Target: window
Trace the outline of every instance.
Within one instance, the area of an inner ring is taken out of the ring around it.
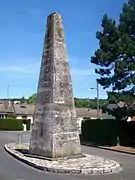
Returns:
[[[22,108],[26,108],[26,106],[24,105],[19,106]]]

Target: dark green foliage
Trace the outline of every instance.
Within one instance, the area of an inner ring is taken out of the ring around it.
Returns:
[[[23,130],[22,121],[17,119],[1,119],[0,122],[0,130],[5,131],[22,131]]]
[[[7,119],[15,119],[16,117],[16,115],[14,114],[8,114],[7,117]]]
[[[100,66],[102,68],[96,69],[96,73],[98,73],[101,77],[98,81],[104,88],[108,88],[111,84],[114,91],[115,90],[122,90],[126,88],[127,86],[131,85],[135,85],[135,77],[134,73],[135,69],[135,32],[135,1],[132,0],[132,2],[130,1],[126,4],[123,5],[122,14],[121,12],[119,22],[117,25],[115,21],[108,17],[106,13],[103,17],[101,27],[102,25],[102,30],[97,32],[96,36],[99,41],[99,49],[95,51],[95,55],[91,58],[91,62]]]
[[[27,102],[27,101],[24,96],[20,99],[20,103],[22,104],[26,102]]]
[[[36,99],[37,95],[36,93],[32,95],[28,98],[27,103],[30,104],[35,104]]]
[[[96,109],[97,107],[97,99],[96,98],[94,99],[87,99],[89,98],[86,99],[74,98],[75,102],[75,106],[79,108],[85,108]],[[36,94],[34,94],[28,98],[28,103],[31,104],[35,104],[36,98]],[[108,104],[108,100],[104,99],[100,99],[99,102],[101,110],[102,108],[102,107],[106,106]]]
[[[96,50],[94,55],[95,56],[91,57],[91,62],[97,65],[98,65],[99,68],[94,71],[101,76],[98,80],[97,80],[99,84],[103,86],[104,89],[111,87],[113,91],[118,93],[113,93],[113,96],[111,93],[111,99],[109,94],[108,99],[112,101],[112,95],[113,97],[114,103],[115,103],[119,102],[117,101],[123,99],[124,102],[126,102],[125,106],[129,105],[130,103],[130,107],[125,109],[127,113],[127,114],[124,115],[128,115],[130,113],[128,111],[134,112],[134,116],[135,114],[133,102],[135,99],[134,94],[135,88],[133,88],[135,85],[135,0],[129,0],[128,2],[123,5],[122,11],[120,15],[118,23],[114,20],[110,18],[109,18],[107,14],[104,15],[101,23],[102,29],[96,33],[96,36],[99,42],[99,49]],[[118,108],[117,114],[119,113],[119,109]]]
[[[120,145],[124,146],[128,146],[135,147],[135,123],[134,121],[128,122],[124,121],[120,121],[119,124],[119,135],[118,133],[119,137]]]
[[[75,106],[79,108],[85,108],[96,109],[97,107],[97,100],[95,99],[85,99],[75,98]],[[102,100],[103,103],[107,102],[105,101],[107,100]],[[101,103],[100,104],[101,106]]]
[[[118,144],[118,137],[120,145],[127,146],[135,146],[135,130],[134,132],[135,126],[135,122],[133,121],[129,122],[116,120],[101,120],[98,119],[94,120],[86,120],[82,122],[82,130],[81,137],[80,137],[82,142],[87,142],[98,145],[109,146],[113,146]]]
[[[8,119],[0,119],[0,130],[3,131],[22,131],[23,129],[23,124],[26,124],[27,126],[27,130],[30,130],[30,120],[26,119],[16,119],[10,118],[12,119],[6,118]]]
[[[118,93],[114,92],[108,92],[108,99],[110,103],[113,102],[118,103],[120,101],[126,102],[126,103],[130,104],[135,100],[135,96],[131,93],[127,91],[123,91],[125,92],[116,92]]]
[[[82,122],[82,132],[81,137],[82,141],[87,142],[89,142],[101,145],[116,145],[117,143],[117,121],[113,120],[102,120],[97,119],[93,120],[86,120]]]
[[[125,120],[128,118],[126,117],[131,117],[135,115],[135,107],[134,103],[135,99],[134,93],[133,95],[132,93],[128,91],[123,91],[125,92],[118,92],[120,93],[112,92],[108,92],[108,100],[110,104],[108,109],[108,106],[107,105],[104,109],[104,111],[106,111],[110,114],[116,117],[116,119],[121,119]],[[120,100],[123,104],[123,106],[120,106]],[[112,107],[114,106],[115,108]]]
[[[25,124],[26,124],[27,128],[27,130],[30,130],[30,125],[31,121],[28,119],[21,119],[22,123]]]

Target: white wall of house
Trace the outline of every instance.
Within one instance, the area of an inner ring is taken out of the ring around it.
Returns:
[[[23,116],[19,115],[15,118],[18,119],[22,119],[22,117]]]
[[[79,131],[79,134],[81,134],[81,126],[83,119],[83,117],[77,117],[77,123]]]
[[[17,118],[15,119],[22,119],[27,118],[25,119],[30,119],[31,123],[32,125],[33,123],[33,116],[31,115],[26,115],[26,117],[23,116],[25,115],[17,115]]]
[[[17,104],[21,103],[19,102],[21,101],[15,101],[12,103]]]

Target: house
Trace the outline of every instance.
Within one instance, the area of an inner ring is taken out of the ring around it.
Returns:
[[[21,104],[13,104],[14,110],[14,114],[15,114],[17,119],[27,119],[31,120],[31,124],[33,124],[33,120],[34,110],[35,106],[34,105],[30,105],[25,103]]]
[[[13,114],[14,112],[13,107],[10,101],[9,102],[5,101],[0,101],[0,119],[2,119],[6,118],[8,114]]]
[[[1,99],[0,104],[0,118],[2,119],[7,117],[7,115],[12,114],[16,115],[16,118],[19,119],[30,119],[31,121],[31,123],[33,123],[33,119],[34,109],[35,107],[33,105],[25,104],[27,103],[22,104],[14,103],[10,101],[2,101]]]
[[[13,104],[14,108],[14,111],[17,117],[17,119],[29,119],[31,120],[31,124],[33,124],[33,119],[35,106],[34,105],[30,105],[25,103],[23,104]],[[97,110],[90,109],[84,108],[76,108],[77,118],[77,122],[79,130],[81,130],[81,124],[84,119],[85,118],[96,119],[97,117]],[[99,111],[99,115],[101,119],[102,117],[102,111]]]
[[[93,109],[83,108],[76,108],[77,120],[78,127],[79,129],[80,134],[81,132],[81,125],[83,120],[85,120],[85,118],[96,119],[97,119],[97,110]],[[100,109],[99,114],[99,118],[102,119],[102,112]]]
[[[1,102],[0,100],[0,117],[2,118],[6,118],[8,114],[12,114],[16,115],[16,118],[19,119],[29,119],[31,120],[31,124],[33,124],[33,119],[35,106],[33,105],[32,105],[25,103],[22,104],[18,103],[12,103],[10,100],[8,103],[5,101]],[[83,108],[76,108],[77,120],[78,128],[80,132],[81,130],[81,125],[83,120],[85,120],[85,118],[96,119],[97,119],[97,110],[93,109]],[[99,114],[99,118],[102,119],[103,119],[104,116],[105,118],[105,113],[104,115],[100,109]]]

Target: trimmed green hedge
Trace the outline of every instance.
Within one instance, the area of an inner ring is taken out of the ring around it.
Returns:
[[[23,124],[26,124],[27,126],[27,130],[30,130],[30,120],[24,119],[15,119],[11,118],[13,119],[5,118],[7,119],[0,119],[0,131],[22,131],[23,129]]]
[[[127,122],[128,121],[114,120],[106,119],[108,120],[92,119],[87,119],[82,122],[82,129],[81,133],[80,138],[82,142],[88,142],[93,143],[99,145],[111,145],[109,146],[117,145],[119,138],[119,144],[125,146],[131,146],[135,147],[135,121]]]
[[[116,145],[117,143],[118,126],[117,121],[113,120],[107,120],[93,119],[83,121],[82,124],[81,140],[85,142],[90,142],[101,145]]]
[[[27,130],[30,130],[30,125],[31,121],[28,119],[22,119],[22,123],[25,124],[26,124],[27,128]]]

